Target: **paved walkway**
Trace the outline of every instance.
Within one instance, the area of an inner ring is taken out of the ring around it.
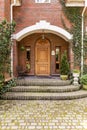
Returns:
[[[27,100],[21,101],[7,100],[0,100],[0,130],[87,130],[87,98],[83,98],[85,99],[70,100],[56,101],[31,101]]]

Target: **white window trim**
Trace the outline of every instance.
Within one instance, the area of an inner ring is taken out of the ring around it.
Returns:
[[[37,2],[39,1],[35,0],[35,3],[51,3],[51,0],[48,0],[48,2],[42,2],[44,1],[40,2]]]

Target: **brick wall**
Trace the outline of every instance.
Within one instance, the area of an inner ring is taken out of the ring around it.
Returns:
[[[70,23],[69,22],[64,15],[62,11],[62,8],[60,3],[59,0],[51,0],[51,3],[45,3],[43,4],[39,3],[35,3],[35,0],[23,0],[22,2],[22,6],[18,7],[14,7],[14,20],[15,20],[17,24],[16,28],[16,32],[17,32],[28,26],[34,25],[35,23],[40,21],[41,20],[47,20],[45,21],[52,23],[50,24],[55,25],[63,28],[63,27],[62,23],[61,18],[63,18],[66,24],[66,26],[67,24],[69,28],[70,27]]]
[[[2,19],[7,19],[9,22],[10,18],[10,0],[0,0],[0,21],[4,20]]]
[[[1,22],[4,18],[5,16],[4,12],[5,14],[4,10],[5,12],[5,5],[4,0],[0,0],[0,20]]]
[[[5,0],[5,18],[8,20],[6,21],[10,21],[10,0]]]

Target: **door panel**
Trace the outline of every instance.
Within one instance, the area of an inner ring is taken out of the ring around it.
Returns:
[[[38,63],[39,62],[48,62],[48,47],[47,49],[43,48],[44,49],[40,48],[37,48],[37,53],[38,51],[37,56]]]
[[[36,71],[36,75],[49,75],[50,73],[50,44],[48,40],[44,39],[45,40],[40,39],[36,44],[36,59],[35,63]]]

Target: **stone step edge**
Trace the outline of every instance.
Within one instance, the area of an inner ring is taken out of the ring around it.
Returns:
[[[56,81],[52,80],[54,81],[38,81],[40,80],[36,81],[32,81],[34,80],[29,81],[25,80],[23,81],[21,80],[15,83],[18,85],[22,86],[26,85],[24,86],[39,86],[37,85],[42,86],[46,86],[44,85],[49,86],[61,86],[70,85],[71,83],[71,81],[70,80],[64,81],[62,81],[58,80],[60,81],[54,80]]]
[[[8,92],[67,92],[78,91],[80,88],[80,86],[76,86],[70,85],[72,86],[67,86],[61,87],[57,86],[59,87],[55,86],[51,87],[45,86],[47,87],[37,86],[28,86],[30,87],[23,86],[21,87],[19,86],[8,89]]]
[[[87,92],[83,90],[79,90],[77,94],[77,92],[75,93],[72,92],[68,94],[63,93],[59,95],[58,96],[58,92],[56,96],[56,94],[54,95],[53,93],[49,95],[48,96],[48,92],[46,96],[46,93],[44,96],[42,92],[41,95],[39,92],[36,96],[35,93],[32,93],[32,95],[23,95],[23,92],[22,95],[17,95],[17,92],[15,95],[11,95],[10,93],[6,95],[2,95],[1,97],[1,101],[2,99],[5,100],[69,100],[83,98],[87,97]]]

